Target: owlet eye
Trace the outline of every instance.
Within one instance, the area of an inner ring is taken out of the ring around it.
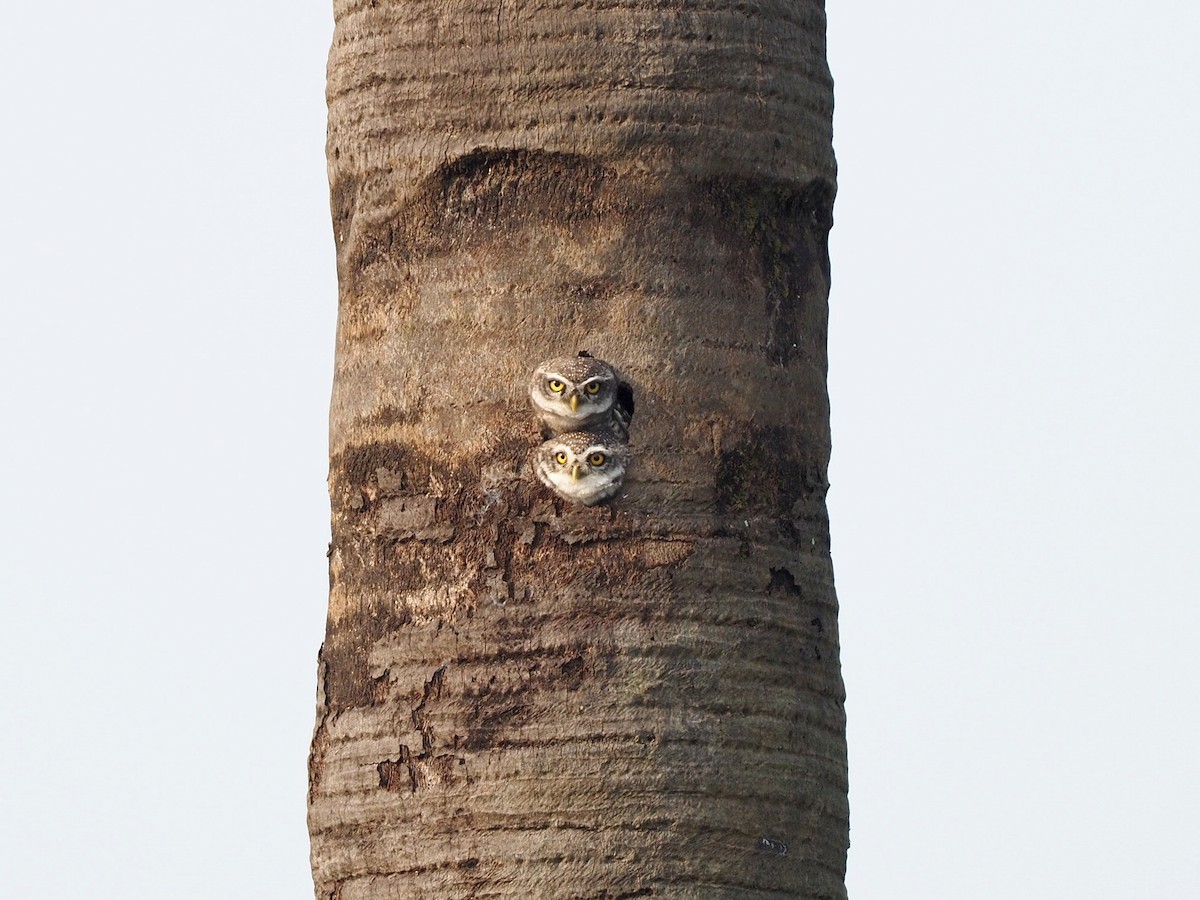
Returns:
[[[555,393],[562,393],[565,387],[565,385],[563,381],[556,379],[551,379],[548,383],[550,390]]]
[[[568,458],[567,454],[563,451],[559,451],[555,457],[556,461],[561,465],[566,465]]]
[[[607,458],[605,454],[601,452],[597,452],[589,455],[589,463],[593,466],[601,466],[605,463]]]
[[[591,395],[595,395],[599,393],[601,386],[599,382],[593,382],[586,385],[585,389],[587,393]]]

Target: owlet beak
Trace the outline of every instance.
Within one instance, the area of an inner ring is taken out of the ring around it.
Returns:
[[[580,477],[580,468],[579,464],[572,465],[572,479],[577,481]]]
[[[578,411],[577,410],[579,400],[579,396],[577,393],[573,393],[570,397],[569,402],[572,412]]]

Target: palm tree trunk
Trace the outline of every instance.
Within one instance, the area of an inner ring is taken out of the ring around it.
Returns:
[[[829,444],[826,388],[827,240],[835,185],[821,2],[460,2],[338,0],[329,74],[329,168],[341,298],[331,422],[331,591],[310,767],[310,828],[318,899],[507,897],[843,897],[847,828],[845,726],[825,494]],[[615,500],[593,508],[564,505],[531,476],[527,457],[542,438],[525,399],[528,374],[542,359],[586,350],[615,364],[636,390],[632,470]]]

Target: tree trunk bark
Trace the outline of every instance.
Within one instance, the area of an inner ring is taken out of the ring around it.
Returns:
[[[507,897],[843,897],[847,828],[845,726],[825,494],[829,443],[826,387],[827,253],[835,170],[831,147],[832,87],[825,60],[823,3],[563,0],[532,4],[452,0],[338,0],[329,74],[329,171],[341,300],[331,421],[331,590],[310,766],[310,830],[318,899]],[[613,363],[635,390],[631,470],[615,499],[592,508],[563,503],[532,477],[528,456],[543,439],[526,397],[529,374],[541,360],[584,350]]]

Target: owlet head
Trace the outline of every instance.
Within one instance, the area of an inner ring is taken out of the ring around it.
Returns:
[[[534,469],[540,481],[560,496],[572,502],[592,505],[612,496],[619,490],[631,456],[628,446],[610,433],[579,431],[561,434],[543,443],[534,453]]]
[[[536,368],[530,384],[530,399],[535,412],[545,425],[555,432],[575,431],[605,425],[611,417],[620,384],[618,375],[611,365],[601,360],[587,357],[549,359]]]

